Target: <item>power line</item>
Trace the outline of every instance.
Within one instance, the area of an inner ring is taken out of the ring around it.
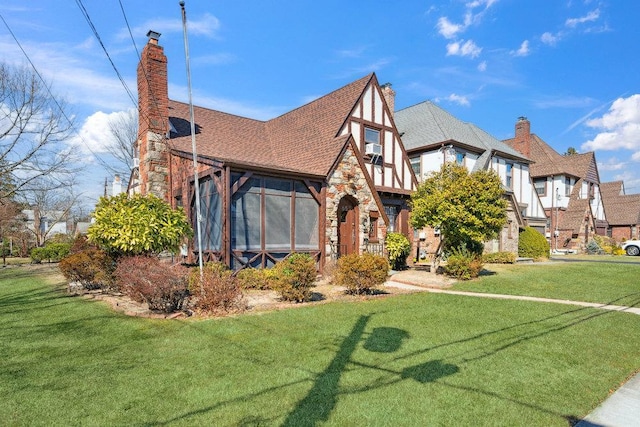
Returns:
[[[98,161],[104,168],[110,169],[110,166],[93,151],[89,144],[80,133],[75,126],[72,120],[68,116],[62,106],[52,92],[49,86],[44,79],[15,35],[1,13],[0,18],[9,32],[15,42],[42,83],[50,98],[55,104],[63,116],[67,121],[73,131],[87,149]]]
[[[112,59],[109,54],[101,38],[88,13],[81,0],[76,0],[76,3],[81,11],[93,33],[96,38],[100,44],[111,65],[128,95],[133,104],[137,107],[138,103],[135,97],[127,85]]]

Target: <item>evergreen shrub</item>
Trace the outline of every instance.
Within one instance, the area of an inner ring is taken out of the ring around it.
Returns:
[[[393,270],[400,270],[406,267],[406,260],[411,250],[411,244],[407,237],[400,233],[394,232],[387,233],[385,240],[385,245],[389,258],[389,262]]]
[[[459,247],[459,248],[452,250],[447,259],[447,263],[443,268],[446,275],[461,280],[469,280],[478,277],[483,267],[482,258],[477,254],[469,250],[464,246]]]
[[[310,255],[302,253],[294,253],[284,260],[279,262],[273,267],[274,289],[279,292],[282,299],[288,301],[302,302],[308,300],[311,296],[311,288],[314,286],[317,275],[316,263]]]
[[[355,254],[346,255],[338,259],[337,267],[334,273],[334,284],[346,287],[349,294],[365,294],[372,293],[376,288],[384,283],[388,275],[389,268],[389,264],[386,258],[381,256],[367,253],[361,255]]]
[[[549,258],[550,252],[550,247],[548,242],[544,235],[543,235],[532,227],[527,227],[519,234],[518,255],[522,257],[538,259],[545,258]]]
[[[516,262],[516,254],[509,252],[496,252],[490,253],[483,254],[482,259],[483,262],[489,264],[512,264]]]

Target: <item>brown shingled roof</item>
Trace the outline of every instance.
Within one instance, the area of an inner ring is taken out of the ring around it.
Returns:
[[[530,134],[530,157],[534,162],[530,168],[530,174],[532,178],[556,175],[570,175],[579,178],[588,178],[592,182],[599,182],[599,178],[596,166],[595,157],[593,152],[569,155],[561,155],[548,144],[535,134]],[[513,147],[515,138],[502,141]]]
[[[346,143],[347,139],[338,135],[345,122],[367,86],[375,78],[375,74],[370,74],[331,93],[269,121],[254,120],[200,107],[194,107],[197,149],[199,155],[238,165],[244,165],[321,176],[326,176]],[[176,132],[171,134],[171,149],[188,153],[192,153],[188,105],[181,102],[169,101],[169,115]]]
[[[600,187],[607,219],[610,225],[619,226],[640,224],[640,194],[626,195],[622,194],[623,185],[622,181],[613,181],[615,182],[602,183]]]

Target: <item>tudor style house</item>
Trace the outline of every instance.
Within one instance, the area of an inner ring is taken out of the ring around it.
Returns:
[[[487,133],[473,124],[463,122],[433,103],[427,101],[395,112],[395,121],[410,159],[412,167],[419,181],[425,176],[440,169],[445,162],[455,162],[466,167],[469,171],[492,170],[498,174],[502,181],[508,203],[507,224],[498,238],[485,244],[485,250],[489,252],[503,251],[518,252],[518,242],[519,230],[527,226],[532,226],[542,233],[545,233],[546,219],[543,207],[534,189],[529,173],[531,161],[520,153]],[[437,249],[437,244],[432,244],[437,240],[433,230],[426,230],[430,251]]]
[[[581,154],[561,155],[535,134],[530,133],[530,122],[524,117],[520,117],[515,126],[515,137],[504,141],[504,142],[535,162],[531,166],[531,175],[536,190],[544,207],[550,226],[547,235],[553,251],[584,251],[588,242],[596,232],[604,235],[607,225],[600,187],[599,175],[594,152]]]
[[[171,202],[173,206],[182,206],[195,225],[195,191],[201,196],[202,242],[189,242],[189,257],[193,260],[202,245],[205,261],[222,261],[232,268],[267,267],[295,252],[309,253],[316,258],[320,270],[329,259],[345,254],[379,250],[388,230],[408,233],[408,200],[417,183],[391,114],[392,108],[384,98],[393,94],[390,86],[380,87],[375,74],[370,74],[316,100],[273,119],[261,121],[194,106],[197,165],[199,187],[195,188],[189,105],[168,99],[167,59],[158,41],[160,34],[150,31],[138,68],[139,120],[138,154],[137,192],[154,194]]]
[[[633,194],[627,195],[625,192],[623,181],[615,181],[600,184],[600,189],[602,194],[603,202],[607,215],[608,228],[606,234],[618,242],[630,239],[640,239],[640,194]]]

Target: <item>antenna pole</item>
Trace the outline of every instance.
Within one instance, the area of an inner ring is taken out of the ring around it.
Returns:
[[[196,223],[198,246],[198,260],[201,280],[203,276],[203,254],[201,224],[202,223],[200,203],[200,192],[197,165],[196,139],[195,132],[194,110],[192,98],[191,76],[189,54],[187,28],[187,21],[185,7],[185,2],[182,0],[179,3],[181,7],[182,14],[183,34],[185,52],[186,70],[187,74],[191,132],[194,178],[196,213]]]

